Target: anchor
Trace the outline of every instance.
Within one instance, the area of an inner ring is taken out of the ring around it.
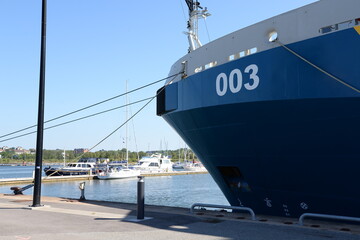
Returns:
[[[15,195],[21,195],[24,193],[22,192],[34,186],[34,184],[29,184],[29,185],[22,187],[13,187],[9,188],[14,192]]]

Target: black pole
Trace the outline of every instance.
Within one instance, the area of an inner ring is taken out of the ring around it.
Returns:
[[[137,186],[137,219],[144,219],[144,176],[138,176],[139,180]]]
[[[39,92],[38,115],[37,133],[36,152],[35,174],[34,185],[33,199],[33,203],[32,207],[37,207],[41,206],[40,202],[41,192],[41,186],[42,166],[43,144],[44,115],[44,109],[45,87],[45,70],[46,48],[46,18],[47,0],[42,0],[42,14],[41,37],[41,48],[40,69]]]

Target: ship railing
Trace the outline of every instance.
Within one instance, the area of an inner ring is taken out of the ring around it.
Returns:
[[[190,211],[190,213],[194,213],[195,206],[196,207],[203,207],[214,208],[225,209],[229,209],[241,211],[245,211],[250,213],[251,214],[251,218],[252,220],[256,220],[256,217],[254,212],[251,208],[245,207],[233,206],[221,205],[209,204],[199,203],[195,203],[191,206]]]
[[[320,214],[312,213],[305,213],[301,215],[299,219],[299,225],[303,225],[304,223],[304,219],[307,218],[319,218],[329,220],[334,220],[351,221],[360,222],[360,218],[354,217],[343,216],[335,215]]]

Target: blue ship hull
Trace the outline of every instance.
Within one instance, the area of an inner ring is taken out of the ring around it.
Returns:
[[[284,48],[280,46],[273,49],[248,56],[198,73],[166,86],[158,95],[158,112],[181,136],[204,164],[221,189],[231,205],[250,207],[258,214],[278,215],[292,217],[297,217],[304,213],[318,213],[360,217],[360,189],[357,185],[360,181],[360,150],[360,94],[347,86],[342,84],[310,65]],[[353,28],[290,44],[288,47],[322,69],[360,90],[360,34]],[[232,74],[233,85],[224,80]],[[237,68],[242,74],[242,79],[233,72]],[[246,70],[250,65],[255,67]],[[256,89],[250,89],[256,84]],[[238,83],[242,83],[241,90]]]

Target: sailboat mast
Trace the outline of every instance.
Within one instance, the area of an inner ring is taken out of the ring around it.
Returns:
[[[125,127],[126,131],[126,140],[125,138],[126,146],[125,144],[126,150],[126,163],[128,166],[128,125],[126,122],[125,126],[126,125]],[[126,80],[126,111],[125,109],[126,115],[126,121],[128,121],[128,105],[127,107],[128,103],[128,84]]]
[[[63,162],[65,168],[66,162],[66,154],[65,149],[64,147],[63,156],[63,160],[64,164]]]

